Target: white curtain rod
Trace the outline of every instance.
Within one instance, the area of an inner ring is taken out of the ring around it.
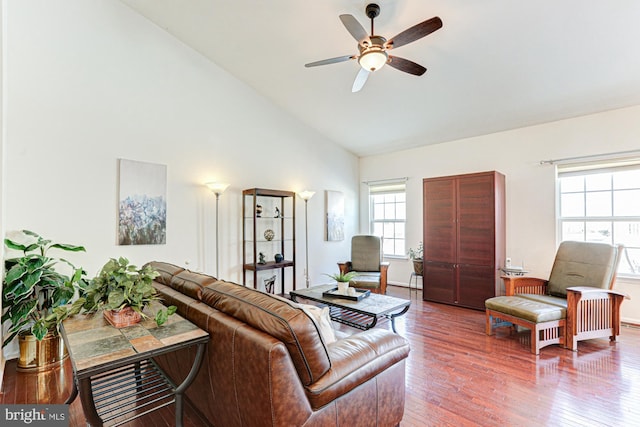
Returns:
[[[540,165],[550,164],[550,165],[567,162],[576,161],[597,159],[600,158],[605,159],[622,156],[629,155],[640,155],[640,150],[633,150],[629,151],[625,151],[583,156],[571,157],[563,158],[559,159],[543,160],[539,161]]]
[[[386,179],[382,180],[368,181],[363,181],[363,184],[369,185],[374,184],[392,183],[399,182],[404,182],[408,181],[409,177],[399,177],[401,178]]]

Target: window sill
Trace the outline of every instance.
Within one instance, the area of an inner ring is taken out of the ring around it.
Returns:
[[[616,282],[634,285],[640,285],[640,276],[638,275],[629,275],[619,274],[616,279]],[[614,290],[615,288],[615,283],[614,285]]]
[[[395,255],[383,255],[384,260],[385,259],[396,260],[408,260],[409,258],[405,256]]]

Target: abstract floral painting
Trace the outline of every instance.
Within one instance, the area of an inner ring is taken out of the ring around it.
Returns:
[[[148,163],[123,159],[119,159],[119,212],[118,245],[135,245],[166,244],[166,211],[167,205],[166,201],[167,169],[166,165]]]
[[[340,241],[344,240],[344,197],[343,192],[326,190],[326,241]]]

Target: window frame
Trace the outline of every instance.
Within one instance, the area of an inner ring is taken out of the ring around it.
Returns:
[[[564,225],[571,222],[582,223],[582,241],[598,241],[598,239],[589,238],[590,231],[595,233],[595,229],[588,224],[607,223],[611,234],[607,242],[615,245],[620,244],[622,238],[617,236],[619,229],[616,224],[626,223],[633,228],[640,228],[640,210],[634,215],[616,215],[616,195],[628,191],[640,191],[640,180],[632,186],[616,188],[614,174],[632,170],[640,173],[640,160],[622,160],[618,161],[606,160],[608,161],[593,162],[578,164],[557,165],[556,172],[556,197],[557,209],[556,216],[557,238],[558,243],[567,240],[578,240],[574,237],[566,237]],[[618,270],[619,277],[640,279],[640,255],[640,241],[637,246],[624,243],[625,249]],[[563,216],[563,195],[571,195],[582,195],[582,215],[575,214]],[[594,195],[599,192],[608,199],[608,214],[589,215],[589,195]],[[587,182],[587,175],[610,174],[607,188],[588,188]],[[562,178],[581,177],[583,181],[581,190],[562,191]],[[639,261],[634,264],[629,254],[632,250],[636,254],[635,258]]]
[[[406,234],[407,212],[406,208],[407,204],[406,195],[406,179],[404,180],[391,180],[367,183],[369,191],[369,234],[378,235],[381,239],[381,245],[384,258],[395,258],[399,259],[406,258],[407,238]],[[376,218],[376,204],[375,197],[380,196],[399,195],[400,193],[403,197],[404,201],[383,202],[382,205],[394,205],[394,218]],[[384,236],[385,224],[393,224],[394,231],[392,236]],[[385,251],[389,240],[393,240],[394,253],[389,253]],[[403,225],[402,237],[397,237],[396,229],[398,224]],[[398,205],[403,204],[404,217],[398,218]],[[377,224],[381,224],[382,234],[375,232]]]

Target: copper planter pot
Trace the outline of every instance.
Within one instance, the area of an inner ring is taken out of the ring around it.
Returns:
[[[38,341],[35,336],[29,333],[19,334],[18,339],[20,352],[17,367],[19,371],[27,372],[47,370],[60,365],[68,357],[68,353],[61,336],[56,332],[48,332],[41,341]]]

